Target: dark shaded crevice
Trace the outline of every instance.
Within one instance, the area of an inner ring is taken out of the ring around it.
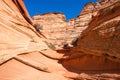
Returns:
[[[32,25],[33,25],[33,23],[30,19],[26,14],[26,11],[23,9],[21,3],[20,5],[20,0],[16,0],[12,0],[18,8],[21,13],[22,16],[23,14],[23,16],[26,20],[26,21]],[[22,1],[24,0],[21,0]]]

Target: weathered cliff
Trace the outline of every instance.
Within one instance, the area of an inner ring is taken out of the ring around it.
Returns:
[[[88,3],[77,18],[66,21],[65,16],[61,13],[49,13],[41,15],[37,15],[33,17],[33,22],[28,14],[24,4],[23,0],[0,0],[0,7],[0,80],[82,80],[86,79],[91,80],[108,80],[112,79],[119,80],[120,78],[120,54],[119,47],[120,39],[119,35],[120,15],[120,4],[119,0],[102,0],[96,3]],[[72,43],[75,46],[71,47],[68,44]],[[63,46],[67,49],[57,49]],[[57,51],[54,50],[56,45]]]
[[[74,39],[78,37],[79,37],[80,34],[83,29],[86,29],[82,26],[83,27],[75,27],[77,23],[75,25],[75,19],[72,19],[68,21],[66,21],[66,19],[64,15],[65,14],[59,13],[48,13],[41,15],[37,15],[32,18],[34,22],[34,24],[41,27],[39,30],[47,39],[51,41],[53,45],[56,45],[54,46],[58,49],[63,47],[65,47],[63,46],[68,44],[69,47],[70,45],[70,44],[72,41]],[[78,20],[77,17],[76,19]]]
[[[63,55],[64,54],[59,54],[49,48],[47,43],[45,43],[45,39],[43,37],[34,27],[31,19],[28,14],[24,4],[23,0],[0,0],[0,41],[0,80],[23,80],[21,79],[28,80],[37,80],[35,79],[54,80],[56,77],[59,78],[55,80],[63,79],[61,80],[67,80],[67,78],[62,75],[62,70],[69,72],[63,68],[61,64],[57,63],[58,60],[56,59],[60,59]]]
[[[87,73],[105,73],[103,72],[108,73],[110,72],[115,73],[119,73],[120,68],[120,64],[119,57],[120,59],[119,52],[119,27],[118,27],[120,22],[119,21],[119,0],[101,0],[101,1],[94,3],[90,3],[86,4],[79,16],[77,18],[66,21],[63,22],[64,25],[61,25],[63,30],[57,34],[53,31],[50,35],[48,35],[50,40],[52,34],[52,36],[56,36],[57,35],[58,39],[55,39],[52,41],[54,45],[54,40],[57,46],[58,45],[57,43],[59,38],[60,38],[63,40],[59,45],[63,45],[62,46],[65,44],[60,44],[62,43],[69,44],[71,43],[76,46],[72,48],[68,48],[69,46],[70,45],[64,47],[66,48],[67,47],[68,50],[58,50],[59,53],[59,51],[63,53],[64,53],[67,59],[60,60],[60,63],[63,64],[64,67],[70,71],[80,73],[85,71]],[[41,22],[40,23],[39,19],[33,19],[34,22],[37,22],[37,20],[39,25],[45,21]],[[59,35],[63,34],[62,37],[60,36],[58,36],[59,33]],[[75,36],[71,38],[72,35],[77,35]],[[48,21],[48,25],[51,26],[51,23],[50,25]],[[51,31],[55,29],[51,28]],[[44,24],[43,27],[45,27]],[[67,34],[67,38],[66,36]]]
[[[120,39],[119,35],[120,35],[119,31],[120,23],[119,17],[120,19],[120,11],[119,13],[120,6],[120,2],[118,2],[106,8],[99,10],[98,14],[92,21],[89,25],[89,27],[85,30],[83,31],[81,37],[78,42],[78,46],[80,46],[82,48],[87,49],[87,50],[92,52],[93,50],[93,53],[96,52],[95,56],[96,55],[104,55],[109,57],[110,58],[117,60],[119,62],[120,55],[119,52],[120,54],[119,48],[120,50],[119,45],[120,47],[119,43]]]
[[[119,42],[120,44],[120,39],[119,35],[120,35],[119,31],[120,23],[120,10],[119,12],[120,7],[120,3],[119,1],[113,4],[109,5],[109,7],[106,7],[98,10],[97,14],[92,20],[89,24],[89,25],[82,33],[79,38],[77,42],[77,46],[71,49],[68,55],[66,52],[66,54],[68,57],[68,59],[62,61],[62,62],[65,67],[66,65],[69,70],[74,71],[74,69],[79,72],[83,70],[88,71],[95,71],[110,72],[114,72],[116,73],[120,71],[120,56],[119,52],[120,48]]]
[[[101,0],[101,1],[94,3],[91,2],[85,5],[82,11],[81,11],[80,15],[79,15],[75,18],[71,19],[68,21],[66,21],[65,16],[61,13],[48,13],[41,15],[36,15],[32,18],[34,23],[35,24],[36,24],[42,27],[42,30],[40,27],[40,32],[48,39],[52,42],[53,46],[54,44],[57,49],[58,49],[67,45],[68,47],[73,45],[70,44],[76,40],[76,38],[80,37],[82,31],[86,29],[89,25],[89,24],[94,17],[95,16],[98,14],[99,10],[109,7],[111,5],[112,5],[118,1],[120,0],[113,0],[115,1],[111,0]]]
[[[28,14],[24,5],[23,1],[19,0],[1,0],[0,3],[1,4],[0,9],[0,63],[1,63],[17,55],[17,54],[29,52],[38,50],[36,51],[38,51],[42,49],[47,48],[47,47],[44,42],[42,42],[41,38],[40,40],[40,35],[37,33],[35,29],[32,25],[33,24],[31,19]],[[40,46],[43,45],[42,47]]]
[[[39,31],[49,40],[54,44],[52,45],[58,45],[59,46],[63,43],[61,42],[65,42],[65,34],[67,36],[65,32],[66,30],[66,26],[67,28],[66,24],[67,26],[65,16],[61,13],[47,13],[42,15],[37,15],[32,18],[34,21],[34,23],[36,27],[36,29],[39,29],[37,27],[40,27]],[[54,34],[56,35],[53,35]]]

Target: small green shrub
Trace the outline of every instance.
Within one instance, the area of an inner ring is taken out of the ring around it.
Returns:
[[[72,40],[71,45],[76,46],[77,46],[78,38],[76,38]]]
[[[43,30],[43,27],[39,24],[36,23],[34,26],[37,31],[42,30]]]
[[[44,41],[47,45],[48,47],[54,50],[57,48],[53,45],[53,44],[46,41]]]
[[[70,47],[67,43],[63,45],[63,49],[70,49]]]

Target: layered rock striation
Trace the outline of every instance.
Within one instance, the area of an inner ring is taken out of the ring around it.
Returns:
[[[120,15],[119,11],[120,7],[120,3],[119,1],[113,4],[109,5],[109,7],[101,8],[103,9],[98,10],[97,14],[92,20],[89,24],[89,25],[81,34],[77,42],[77,46],[71,49],[68,55],[66,52],[68,59],[62,61],[62,62],[65,67],[66,65],[69,70],[74,71],[73,69],[76,69],[76,72],[77,70],[79,74],[79,71],[84,70],[89,71],[93,70],[97,71],[108,72],[114,71],[116,72],[120,70],[120,57],[119,46],[120,40],[119,33],[120,21],[119,19]]]
[[[48,13],[41,15],[36,15],[31,19],[25,7],[23,0],[0,0],[0,57],[0,80],[85,80],[108,80],[112,79],[119,80],[120,78],[120,50],[119,52],[120,44],[119,46],[120,40],[119,32],[120,28],[120,4],[119,0],[102,0],[98,2],[94,3],[90,3],[86,4],[84,8],[80,14],[77,18],[66,21],[65,16],[61,13]],[[74,46],[70,47],[69,45],[71,41]],[[64,47],[60,50],[59,47]]]
[[[79,37],[79,36],[81,32],[81,31],[85,29],[85,27],[81,26],[83,27],[74,27],[76,26],[75,19],[72,19],[68,21],[67,22],[65,16],[61,13],[47,13],[45,14],[41,14],[43,15],[38,14],[32,18],[34,22],[34,24],[40,26],[41,28],[39,30],[45,37],[51,41],[53,45],[56,45],[54,46],[58,49],[64,47],[64,45],[66,45],[70,46],[70,44],[72,41],[74,39],[78,37]]]
[[[67,25],[65,17],[62,13],[48,13],[41,15],[37,15],[32,18],[34,21],[34,23],[36,27],[37,30],[39,26],[40,27],[39,32],[40,32],[49,40],[55,45],[61,46],[60,45],[62,44],[63,46],[62,41],[64,44],[67,34],[66,36],[66,31]]]
[[[34,24],[36,24],[42,27],[42,30],[40,27],[40,31],[43,35],[44,34],[45,37],[51,41],[54,46],[55,44],[55,46],[57,49],[62,48],[67,45],[68,47],[71,46],[69,47],[73,46],[71,45],[76,39],[76,38],[80,37],[82,31],[86,29],[89,25],[89,24],[92,20],[94,17],[95,16],[98,14],[99,10],[109,7],[111,5],[115,5],[113,4],[120,1],[118,0],[101,0],[101,1],[94,3],[91,2],[85,5],[83,9],[80,14],[81,15],[79,15],[75,18],[71,19],[67,21],[66,20],[65,16],[64,15],[64,14],[58,12],[57,14],[57,12],[55,13],[53,12],[40,15],[40,14],[35,15],[32,19],[33,19]]]
[[[81,37],[78,43],[78,45],[82,47],[83,48],[89,49],[89,50],[94,52],[94,50],[97,54],[102,53],[103,55],[110,56],[112,58],[119,60],[120,55],[118,54],[120,53],[119,50],[119,39],[120,39],[119,35],[120,19],[119,21],[120,13],[119,15],[120,2],[116,2],[118,3],[114,3],[114,5],[112,5],[106,8],[102,9],[98,12],[99,14],[93,19],[91,23],[90,23],[88,28],[82,32]],[[87,43],[90,42],[92,43]],[[86,41],[85,39],[86,37]]]

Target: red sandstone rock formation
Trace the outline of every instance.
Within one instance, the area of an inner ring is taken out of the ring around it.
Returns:
[[[120,7],[120,3],[118,2],[116,3],[113,4],[115,5],[112,5],[106,8],[102,9],[97,13],[99,13],[92,21],[87,29],[83,31],[83,32],[79,41],[78,40],[78,45],[82,47],[80,48],[88,49],[86,50],[95,52],[100,55],[105,55],[115,59],[115,60],[119,61],[120,56],[119,52],[120,54],[119,48],[120,50],[119,44],[120,38],[119,36],[120,32],[119,34],[120,21],[119,16],[120,18],[120,11],[119,13]],[[89,42],[91,43],[88,43]]]
[[[120,7],[120,3],[119,1],[113,4],[109,5],[109,7],[100,9],[98,12],[98,13],[92,20],[89,25],[82,33],[77,42],[77,46],[71,49],[72,50],[68,53],[70,54],[65,53],[69,56],[67,60],[63,60],[62,62],[65,67],[66,65],[68,69],[72,71],[75,69],[79,72],[80,71],[84,70],[87,71],[91,71],[97,70],[95,71],[110,72],[115,71],[116,73],[120,71],[120,50],[119,46],[120,40],[119,34],[120,20],[120,13],[119,11]]]
[[[34,22],[34,24],[40,24],[38,25],[42,27],[42,30],[40,27],[40,32],[48,39],[52,42],[53,46],[54,44],[57,50],[58,49],[65,46],[62,45],[67,45],[68,43],[68,46],[71,46],[72,41],[73,41],[80,36],[82,31],[86,29],[89,25],[89,24],[94,17],[95,16],[97,15],[99,10],[110,6],[111,5],[112,5],[116,2],[120,0],[101,0],[101,1],[94,3],[91,2],[85,5],[85,6],[80,14],[80,15],[77,16],[77,18],[71,19],[68,21],[66,21],[65,16],[61,13],[48,13],[41,15],[36,15],[32,18]]]
[[[29,16],[25,8],[23,1],[19,0],[2,0],[0,1],[1,5],[0,10],[1,8],[0,15],[1,13],[0,18],[0,54],[1,52],[0,57],[0,63],[1,63],[17,55],[17,54],[29,52],[38,50],[36,51],[38,51],[42,49],[47,48],[47,47],[43,41],[42,43],[42,40],[40,38],[41,35],[38,34],[32,25],[33,24],[32,21]],[[42,45],[44,46],[41,46]]]
[[[119,42],[120,41],[119,32],[120,19],[119,18],[120,13],[119,8],[120,10],[120,5],[119,0],[106,0],[108,1],[103,0],[94,4],[90,3],[86,5],[82,12],[76,19],[72,19],[67,22],[64,15],[60,13],[50,13],[42,15],[38,15],[33,18],[35,23],[34,25],[28,14],[24,4],[22,0],[1,0],[0,3],[1,4],[0,9],[0,80],[85,80],[108,80],[112,79],[119,80],[120,78],[120,74],[119,76],[120,71],[119,48],[120,47]],[[67,43],[69,44],[72,40],[74,38],[78,37],[79,34],[79,38],[74,42],[77,46],[71,48],[58,50],[57,51],[51,50],[55,47],[48,41],[54,42],[55,41],[57,45],[63,45]],[[62,41],[58,40],[58,38],[62,38]],[[60,36],[61,32],[65,35]],[[53,40],[51,39],[57,37],[57,39]],[[67,37],[63,38],[63,37],[67,35]],[[58,34],[54,33],[58,32]],[[65,34],[66,32],[69,34]]]
[[[62,45],[66,45],[71,43],[73,39],[77,38],[77,36],[78,38],[80,34],[83,29],[85,29],[85,27],[74,27],[78,24],[76,22],[75,24],[75,19],[72,19],[68,21],[67,22],[65,16],[61,13],[47,13],[42,15],[37,15],[32,18],[34,22],[35,25],[39,25],[41,28],[39,30],[47,39],[51,41],[54,46],[55,44],[56,49],[58,49],[62,47],[64,46]],[[77,17],[76,19],[78,20]]]
[[[67,31],[66,28],[67,26],[65,16],[61,13],[48,13],[41,15],[37,15],[33,17],[34,23],[37,29],[38,25],[40,28],[39,30],[49,41],[50,39],[53,44],[54,45],[58,45],[59,46],[64,45],[61,43],[64,43],[66,38],[66,36],[67,36],[65,31]]]
[[[32,25],[32,21],[29,16],[24,5],[23,1],[19,0],[0,0],[0,5],[1,3],[0,10],[0,80],[22,80],[20,79],[29,80],[37,80],[35,79],[43,80],[41,79],[48,80],[53,80],[57,77],[59,79],[66,80],[68,79],[61,75],[66,71],[69,72],[63,68],[62,65],[57,63],[57,59],[59,59],[61,58],[63,54],[58,54],[57,52],[53,51],[50,49],[48,47],[45,43],[45,39],[42,39],[42,35],[40,35]],[[20,54],[22,55],[17,55]],[[55,66],[56,64],[56,68]],[[62,71],[63,69],[63,73]],[[32,54],[29,54],[30,53]]]

